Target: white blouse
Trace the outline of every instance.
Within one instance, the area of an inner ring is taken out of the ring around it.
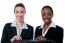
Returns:
[[[13,22],[12,22],[11,26],[16,27],[17,33],[17,35],[21,35],[22,31],[22,29],[28,29],[27,24],[25,22],[21,28],[18,28],[16,25],[16,21],[15,21]]]
[[[42,26],[38,29],[43,28],[42,32],[42,36],[45,37],[45,36],[48,31],[50,27],[52,27],[56,28],[56,25],[52,22],[46,30],[45,31],[43,25],[40,25]]]

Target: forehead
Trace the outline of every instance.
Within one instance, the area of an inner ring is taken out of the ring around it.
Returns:
[[[48,12],[52,13],[51,9],[49,8],[45,8],[41,10],[43,11],[41,12]]]
[[[22,7],[19,6],[14,9],[16,10],[26,10]]]

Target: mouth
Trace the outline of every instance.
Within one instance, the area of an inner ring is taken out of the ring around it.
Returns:
[[[43,21],[48,22],[50,20],[45,20]]]

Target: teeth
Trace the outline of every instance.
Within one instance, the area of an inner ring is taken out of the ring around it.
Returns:
[[[44,20],[47,21],[49,20]]]

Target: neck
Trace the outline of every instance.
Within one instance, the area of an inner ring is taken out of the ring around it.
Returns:
[[[45,30],[48,28],[51,23],[52,22],[48,23],[44,23],[44,26],[43,26]]]
[[[25,22],[16,22],[17,27],[22,27],[24,23]]]

